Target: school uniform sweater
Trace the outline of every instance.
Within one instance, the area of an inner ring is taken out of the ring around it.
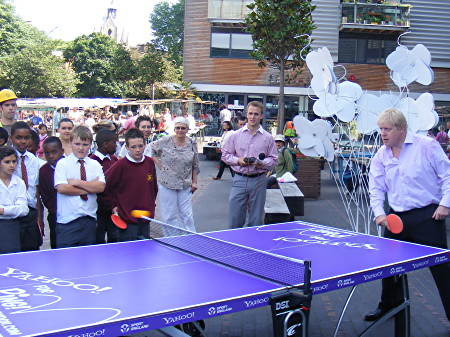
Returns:
[[[137,223],[137,219],[131,216],[131,210],[145,210],[150,212],[150,217],[154,217],[156,197],[158,190],[155,165],[153,159],[145,156],[143,162],[132,162],[126,157],[121,159],[105,173],[106,179],[106,188],[112,197],[116,206],[118,206],[118,212],[120,217],[127,223]]]

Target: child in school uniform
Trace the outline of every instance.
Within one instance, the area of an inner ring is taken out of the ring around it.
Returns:
[[[118,229],[114,224],[111,219],[113,204],[113,200],[106,189],[104,192],[97,195],[98,208],[97,211],[97,243],[99,244],[106,243],[105,238],[105,233],[107,236],[107,243],[117,242],[119,233]],[[117,134],[113,130],[103,129],[96,133],[96,140],[97,150],[89,157],[100,163],[104,173],[118,160],[114,154],[116,151]]]
[[[25,184],[18,176],[13,174],[17,165],[17,154],[15,150],[7,145],[0,147],[0,254],[20,252],[21,248],[20,241],[20,224],[17,218],[25,216],[28,212],[27,194]]]
[[[47,138],[46,138],[43,144],[43,152],[47,162],[39,169],[39,188],[40,196],[44,206],[47,208],[48,212],[47,219],[50,230],[50,245],[52,249],[57,248],[56,243],[56,212],[57,192],[54,186],[54,174],[56,165],[59,160],[64,157],[64,152],[61,140],[57,137],[52,136]]]
[[[25,184],[27,192],[27,199],[29,210],[28,214],[19,218],[21,233],[20,237],[21,245],[21,251],[29,251],[38,250],[42,242],[42,229],[38,221],[40,214],[40,206],[37,200],[39,193],[38,186],[39,162],[36,156],[28,151],[28,147],[31,142],[32,130],[26,122],[20,121],[12,125],[11,130],[10,141],[16,151],[18,158],[18,162],[14,174],[21,178]]]
[[[55,169],[54,182],[57,193],[57,209],[56,242],[58,248],[96,244],[96,226],[97,198],[96,194],[104,191],[105,185],[105,180],[102,168],[100,164],[94,160],[88,157],[89,152],[93,138],[91,131],[86,126],[76,126],[71,133],[70,138],[72,153],[68,156],[58,161]]]
[[[0,146],[6,146],[8,142],[9,135],[7,130],[5,128],[1,127],[0,128]]]
[[[116,206],[114,210],[128,225],[126,229],[119,229],[119,241],[129,241],[136,240],[141,237],[148,238],[150,234],[149,225],[148,221],[141,219],[137,219],[131,216],[131,210],[140,210],[149,211],[151,217],[154,217],[156,197],[158,190],[154,160],[144,155],[145,145],[145,138],[143,133],[136,129],[130,129],[125,135],[125,142],[128,153],[106,172],[107,189],[114,201]]]
[[[136,119],[135,124],[135,128],[136,128],[143,133],[146,146],[144,150],[144,155],[150,157],[152,156],[152,150],[150,145],[149,145],[151,138],[152,126],[152,122],[149,116],[140,116]],[[118,156],[119,159],[123,158],[126,156],[127,152],[126,144],[124,144],[121,149]]]

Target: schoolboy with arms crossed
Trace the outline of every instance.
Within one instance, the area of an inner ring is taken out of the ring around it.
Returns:
[[[76,126],[72,132],[70,138],[72,153],[58,162],[55,169],[54,183],[57,191],[57,209],[56,242],[58,248],[96,244],[96,226],[97,198],[96,194],[104,191],[105,187],[105,180],[102,168],[100,164],[87,156],[89,152],[93,138],[91,131],[86,126]]]
[[[17,155],[15,150],[8,146],[0,147],[0,254],[20,252],[21,248],[20,243],[20,224],[17,218],[25,216],[28,212],[27,194],[25,184],[19,177],[13,174],[17,165]]]
[[[151,217],[154,217],[156,197],[158,191],[155,164],[153,159],[144,155],[145,143],[144,134],[140,131],[136,129],[130,129],[125,136],[126,147],[128,152],[125,157],[121,159],[106,172],[107,189],[115,201],[116,207],[114,211],[117,211],[119,215],[128,225],[126,229],[119,229],[119,241],[129,241],[138,239],[141,236],[148,238],[150,233],[148,221],[131,217],[131,210],[142,210],[149,211]]]
[[[31,133],[34,132],[26,122],[20,121],[13,124],[11,128],[11,134],[10,141],[16,151],[18,158],[18,162],[14,174],[21,178],[25,184],[27,192],[27,199],[29,210],[28,214],[19,218],[21,233],[20,232],[21,251],[29,251],[38,250],[42,242],[42,223],[37,223],[40,218],[41,210],[37,199],[39,195],[38,184],[39,166],[39,162],[36,156],[27,150],[31,142]]]
[[[96,240],[98,244],[106,243],[105,238],[105,234],[107,234],[107,243],[118,242],[119,229],[114,224],[111,219],[113,204],[113,199],[105,188],[104,192],[97,195],[98,208],[97,211],[97,236]],[[97,132],[96,138],[97,150],[90,157],[98,162],[102,167],[104,173],[114,164],[118,161],[117,157],[114,154],[116,150],[117,135],[113,130],[103,129]]]
[[[43,143],[43,153],[47,162],[40,168],[39,175],[39,190],[41,199],[48,212],[47,220],[50,228],[50,244],[52,249],[57,248],[56,243],[56,212],[57,192],[54,186],[54,175],[57,162],[64,157],[64,152],[61,140],[57,137],[52,136],[45,139]]]

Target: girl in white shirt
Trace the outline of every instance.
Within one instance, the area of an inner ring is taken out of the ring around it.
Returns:
[[[17,217],[25,216],[28,212],[28,207],[25,183],[18,176],[13,174],[17,165],[17,152],[12,148],[7,146],[0,148],[0,254],[18,252],[20,251],[20,225]]]

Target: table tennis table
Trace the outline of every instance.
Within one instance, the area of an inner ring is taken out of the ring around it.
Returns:
[[[0,260],[0,336],[69,336],[74,337],[121,336],[149,330],[165,328],[180,324],[269,305],[271,295],[286,288],[277,283],[187,253],[150,239],[130,242],[1,255]],[[441,249],[397,241],[299,221],[287,223],[205,233],[207,237],[290,259],[311,261],[311,287],[313,295],[355,285],[450,261],[449,251]],[[252,265],[254,256],[243,257]]]

